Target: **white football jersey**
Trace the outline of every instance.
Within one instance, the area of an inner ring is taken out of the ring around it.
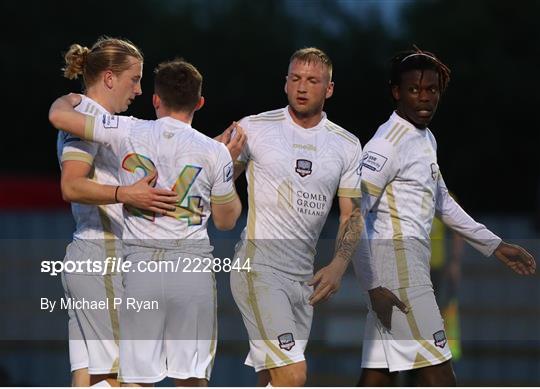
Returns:
[[[117,158],[111,150],[104,146],[86,141],[59,130],[57,144],[57,154],[59,163],[72,160],[85,162],[93,167],[91,178],[100,184],[111,185],[119,185],[118,174],[118,165]],[[89,239],[102,240],[122,237],[122,209],[120,204],[113,204],[96,206],[76,203],[71,203],[72,212],[76,223],[76,229],[74,233],[74,239]],[[101,105],[86,96],[82,96],[82,101],[75,109],[80,112],[91,115],[105,114],[109,113]]]
[[[363,155],[362,174],[362,190],[365,194],[362,201],[362,206],[365,217],[372,257],[376,264],[377,276],[373,281],[372,288],[377,283],[392,289],[422,285],[430,285],[429,260],[431,252],[430,243],[430,232],[435,212],[439,212],[443,222],[464,236],[471,244],[485,255],[491,255],[500,242],[499,238],[467,215],[448,193],[437,163],[435,138],[429,129],[418,129],[394,112],[388,121],[380,126],[374,136],[365,146]]]
[[[115,153],[122,185],[130,185],[154,170],[158,171],[157,187],[176,191],[181,199],[175,211],[164,215],[124,207],[125,224],[124,229],[124,243],[149,247],[168,248],[198,255],[211,255],[212,248],[209,243],[207,231],[207,223],[211,213],[210,203],[224,204],[237,198],[233,183],[233,166],[229,151],[225,145],[212,139],[193,129],[190,125],[170,117],[166,117],[151,121],[119,116],[103,115],[95,118],[93,126],[87,126],[86,138],[108,145]]]
[[[250,258],[253,268],[261,270],[276,269],[295,279],[306,280],[312,276],[317,242],[335,196],[355,198],[361,197],[360,182],[361,145],[357,137],[328,120],[325,113],[320,122],[313,128],[306,129],[294,123],[287,107],[243,118],[240,123],[247,133],[247,143],[238,161],[247,163],[246,172],[248,187],[248,221],[237,250],[239,255]]]

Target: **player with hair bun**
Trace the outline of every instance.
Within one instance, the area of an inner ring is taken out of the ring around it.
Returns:
[[[58,135],[57,149],[61,170],[61,189],[64,200],[71,202],[72,211],[76,224],[73,240],[67,248],[65,261],[84,261],[90,259],[103,263],[107,257],[121,257],[122,219],[122,203],[151,211],[175,209],[172,205],[176,200],[176,193],[168,190],[153,188],[152,183],[156,176],[146,177],[133,185],[123,186],[119,184],[116,160],[110,149],[61,131]],[[102,36],[90,48],[73,43],[65,54],[64,77],[75,80],[81,76],[85,94],[77,108],[79,112],[91,114],[111,114],[125,111],[134,99],[142,93],[140,82],[142,76],[143,56],[139,49],[127,40]],[[69,309],[69,348],[73,386],[88,386],[99,382],[117,385],[116,376],[118,369],[118,312],[109,304],[110,309]],[[63,273],[62,277],[66,298],[77,300],[112,300],[123,293],[121,275],[107,270],[104,275],[86,270],[81,273]]]

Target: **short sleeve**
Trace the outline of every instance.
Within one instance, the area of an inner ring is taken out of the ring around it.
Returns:
[[[117,153],[120,147],[122,140],[128,137],[131,129],[136,120],[131,117],[103,114],[94,117],[90,116],[87,119],[85,127],[85,139],[110,146],[113,151]]]
[[[354,152],[350,153],[350,158],[346,161],[347,165],[341,177],[337,194],[338,197],[357,198],[361,198],[361,172],[362,168],[361,163],[362,151],[360,143],[359,141],[355,147]]]
[[[234,169],[232,160],[229,152],[225,145],[219,142],[213,181],[211,189],[211,203],[216,204],[225,204],[234,200],[237,196],[233,183],[234,179]]]
[[[399,164],[397,160],[398,156],[393,145],[385,139],[377,138],[372,140],[365,146],[362,158],[362,192],[376,198],[381,196],[386,185],[393,180],[397,173]]]
[[[93,165],[94,158],[98,151],[99,145],[95,143],[89,142],[68,133],[60,131],[59,134],[58,144],[61,151],[60,159],[60,163],[68,161],[79,161],[84,162],[90,165]]]

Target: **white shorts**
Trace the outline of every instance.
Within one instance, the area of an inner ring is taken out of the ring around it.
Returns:
[[[81,369],[87,369],[89,364],[88,351],[85,339],[84,339],[81,326],[77,320],[75,310],[71,309],[68,309],[68,327],[69,347],[70,369],[71,372]],[[62,282],[66,298],[71,297],[65,283],[64,275],[62,273]]]
[[[410,309],[407,315],[401,312],[398,308],[394,307],[392,314],[391,331],[386,330],[369,306],[362,351],[362,367],[375,369],[384,368],[389,369],[391,372],[409,370],[440,364],[452,358],[444,329],[444,323],[434,297],[433,288],[429,285],[398,289],[393,291]]]
[[[68,309],[69,321],[68,325],[70,362],[72,371],[87,367],[90,375],[105,374],[114,374],[118,372],[119,340],[119,334],[118,313],[113,304],[114,299],[122,296],[123,291],[121,275],[81,275],[70,273],[62,273],[62,279],[66,299],[81,300],[101,302],[108,302],[109,309],[97,308],[84,306],[80,309]]]
[[[124,274],[125,292],[120,314],[121,339],[120,344],[120,366],[119,381],[126,383],[156,383],[167,377],[179,379],[196,378],[209,380],[216,350],[217,332],[217,309],[216,288],[214,274],[206,272],[196,273],[178,271],[144,272],[134,270]],[[148,302],[146,307],[129,306],[133,302],[141,303]],[[137,254],[129,256],[129,260],[134,262],[139,259]],[[142,254],[141,258],[149,259],[148,254]]]
[[[307,343],[311,327],[313,314],[313,307],[308,303],[309,297],[314,289],[305,282],[289,279],[278,273],[257,271],[245,272],[232,271],[230,277],[232,294],[241,313],[250,339],[250,351],[244,364],[254,367],[255,371],[259,371],[288,365],[305,360],[304,353]]]

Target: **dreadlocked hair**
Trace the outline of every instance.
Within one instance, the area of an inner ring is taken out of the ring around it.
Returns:
[[[413,45],[413,50],[404,51],[400,52],[393,57],[391,61],[391,74],[390,85],[399,85],[401,81],[401,75],[406,72],[412,70],[432,70],[437,72],[439,77],[439,84],[441,92],[444,92],[447,87],[450,80],[450,69],[431,52],[422,50],[415,45]]]

